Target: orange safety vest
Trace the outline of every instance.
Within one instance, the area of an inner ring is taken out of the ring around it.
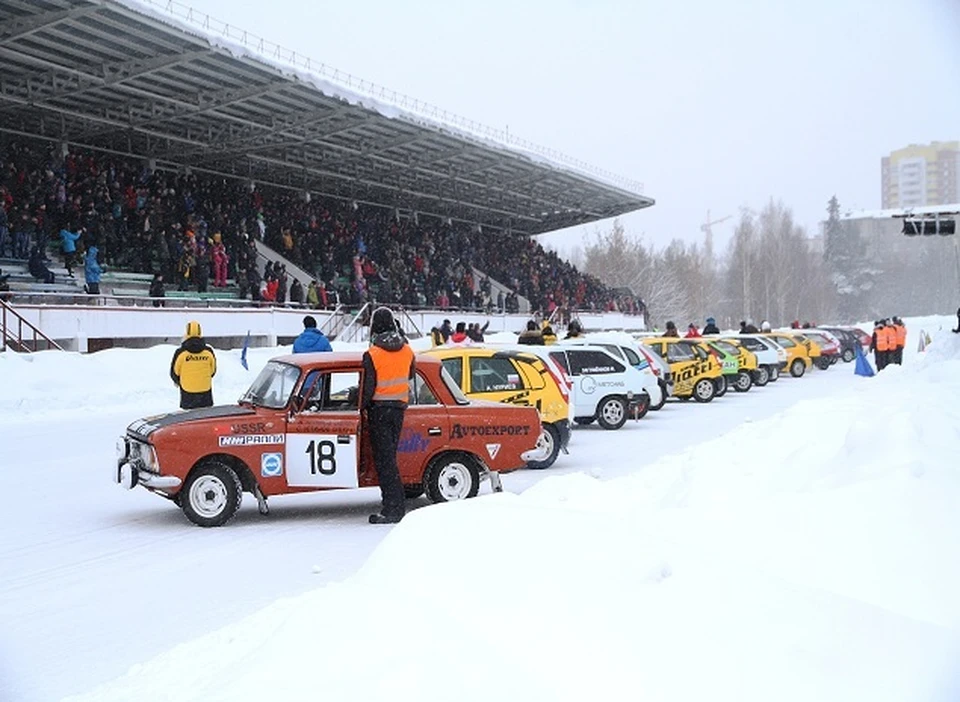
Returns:
[[[896,339],[897,347],[900,348],[905,347],[907,332],[905,325],[900,324],[895,326],[896,334]]]
[[[878,329],[877,332],[877,343],[876,347],[878,351],[884,352],[895,348],[895,333],[893,329],[885,326]]]
[[[398,401],[404,403],[409,402],[408,391],[408,385],[411,365],[414,359],[414,354],[409,345],[405,344],[402,348],[396,351],[389,351],[377,346],[373,346],[368,350],[375,369],[377,381],[372,401]]]

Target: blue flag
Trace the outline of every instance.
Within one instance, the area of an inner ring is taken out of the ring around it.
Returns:
[[[855,374],[864,377],[871,377],[875,375],[875,372],[868,359],[864,354],[860,344],[857,342],[855,350],[856,355],[855,370]]]
[[[241,363],[245,370],[249,370],[247,359],[247,351],[249,347],[250,339],[250,331],[248,330],[243,346],[241,356]]]

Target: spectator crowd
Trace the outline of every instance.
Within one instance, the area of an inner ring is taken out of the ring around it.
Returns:
[[[63,150],[44,141],[0,141],[0,256],[27,259],[36,247],[45,259],[48,243],[62,239],[65,261],[85,260],[91,248],[98,247],[98,264],[159,276],[159,283],[202,292],[236,281],[241,297],[279,303],[294,302],[320,308],[369,302],[421,307],[518,312],[520,295],[530,302],[532,313],[550,317],[559,307],[562,318],[578,311],[644,312],[640,298],[616,293],[538,244],[533,238],[493,231],[476,232],[465,225],[445,224],[433,218],[401,217],[393,211],[320,198],[304,198],[302,194],[204,174],[151,169],[143,161],[78,150]],[[257,241],[263,242],[314,277],[305,289],[280,263],[270,263],[262,276],[257,265]],[[495,293],[490,277],[510,289]]]

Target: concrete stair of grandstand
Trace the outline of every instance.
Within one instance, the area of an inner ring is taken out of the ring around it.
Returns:
[[[29,272],[27,262],[21,259],[14,259],[0,256],[0,270],[8,277],[7,282],[12,292],[54,292],[75,294],[83,292],[83,282],[82,275],[77,279],[73,279],[68,276],[65,269],[54,261],[47,264],[48,269],[55,275],[55,282],[51,284],[41,282]]]

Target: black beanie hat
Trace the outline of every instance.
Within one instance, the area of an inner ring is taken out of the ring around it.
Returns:
[[[371,324],[371,334],[377,334],[396,330],[396,326],[394,320],[393,315],[390,309],[385,307],[379,307],[373,312]]]
[[[304,328],[316,328],[317,324],[315,318],[310,315],[306,315],[303,319],[303,324]]]

